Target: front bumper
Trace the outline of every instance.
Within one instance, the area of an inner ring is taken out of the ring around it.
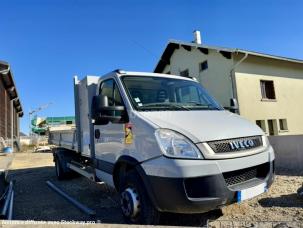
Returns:
[[[265,182],[268,189],[273,182],[274,178],[273,167],[273,162],[267,164],[271,167],[267,176],[263,180],[258,178],[239,184],[231,186],[227,186],[223,174],[202,177],[188,178],[167,178],[151,176],[148,176],[148,181],[150,184],[150,194],[154,194],[154,204],[158,210],[162,211],[178,213],[203,213],[232,203],[237,202],[238,192],[241,190],[249,188]]]
[[[243,168],[239,170],[233,170],[205,175],[201,174],[192,176],[184,170],[183,176],[165,177],[160,169],[158,171],[159,175],[151,175],[145,174],[144,181],[146,189],[154,205],[159,211],[179,213],[202,213],[236,202],[238,197],[239,191],[256,186],[262,183],[266,183],[266,188],[268,189],[274,181],[274,156],[254,166]],[[237,180],[237,178],[243,178],[240,173],[250,173],[256,167],[257,172],[256,177],[242,181]],[[205,170],[203,170],[203,165],[199,168],[200,172],[210,173]],[[224,168],[217,164],[219,170],[224,170]],[[254,156],[245,158],[253,161]]]

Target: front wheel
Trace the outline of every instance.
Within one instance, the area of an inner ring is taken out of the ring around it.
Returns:
[[[124,218],[130,223],[139,224],[158,224],[160,217],[160,212],[154,207],[149,198],[144,187],[143,183],[138,175],[135,171],[130,171],[125,177],[125,179],[121,185],[120,192],[121,207]]]

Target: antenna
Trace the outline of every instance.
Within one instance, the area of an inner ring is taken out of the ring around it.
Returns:
[[[155,54],[154,52],[147,48],[145,46],[134,40],[131,40],[132,42],[133,43],[147,52],[154,57],[158,58],[158,54]],[[162,59],[162,55],[160,59],[160,60],[164,62],[169,65],[169,62],[165,61],[167,60]]]

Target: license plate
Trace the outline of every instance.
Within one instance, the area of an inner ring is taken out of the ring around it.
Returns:
[[[242,190],[237,192],[237,201],[239,202],[245,200],[250,199],[267,191],[266,183],[262,183],[262,184],[246,189]]]

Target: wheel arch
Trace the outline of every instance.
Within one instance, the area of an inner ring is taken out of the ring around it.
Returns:
[[[113,181],[116,189],[119,191],[120,183],[121,180],[129,170],[136,169],[137,165],[141,163],[132,157],[127,155],[124,155],[120,157],[115,164],[113,170]]]
[[[120,187],[121,182],[125,176],[126,173],[131,170],[136,170],[139,176],[143,183],[145,189],[151,201],[156,208],[159,208],[153,191],[152,190],[150,182],[144,170],[141,165],[141,162],[137,161],[136,159],[132,157],[127,155],[122,155],[117,161],[114,166],[113,173],[113,180],[115,187],[117,191],[120,191],[119,187]]]
[[[53,161],[55,162],[56,160],[60,163],[62,167],[64,172],[70,172],[70,170],[66,165],[66,163],[71,161],[73,158],[75,156],[73,151],[63,148],[59,147],[58,148],[54,148],[52,152],[53,152]]]

